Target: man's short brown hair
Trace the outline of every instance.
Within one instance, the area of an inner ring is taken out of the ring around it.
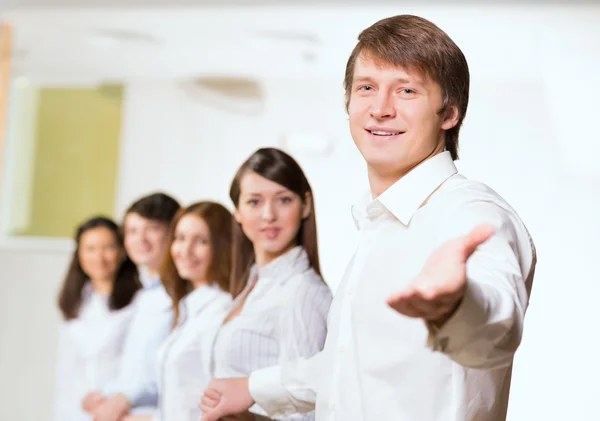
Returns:
[[[143,197],[135,201],[127,210],[125,214],[135,213],[144,218],[165,224],[169,226],[176,213],[179,209],[180,205],[173,197],[161,192],[156,192]]]
[[[416,70],[440,85],[443,103],[440,113],[446,113],[451,106],[456,106],[459,115],[456,126],[446,131],[445,146],[455,161],[458,157],[458,141],[460,128],[467,111],[470,79],[468,64],[462,52],[446,33],[428,20],[413,15],[400,15],[381,20],[361,32],[358,38],[358,42],[351,54],[347,63],[344,82],[346,94],[346,111],[349,104],[355,65],[358,56],[362,53],[377,61],[410,70]]]

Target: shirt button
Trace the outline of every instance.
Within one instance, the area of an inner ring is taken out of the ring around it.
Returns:
[[[354,287],[350,287],[347,292],[347,296],[349,297],[353,297],[355,293],[355,291]]]
[[[335,404],[334,402],[330,402],[329,407],[330,411],[335,411]]]
[[[339,354],[344,354],[345,350],[344,346],[339,346],[338,349]]]

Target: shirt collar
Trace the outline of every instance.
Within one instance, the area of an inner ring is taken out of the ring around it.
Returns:
[[[381,213],[384,207],[403,223],[407,226],[414,214],[431,194],[448,178],[457,173],[457,169],[449,151],[444,151],[423,162],[397,181],[373,201],[368,193],[351,209],[355,223],[358,229],[360,218],[373,217]]]
[[[217,294],[219,288],[217,283],[212,283],[214,284],[199,287],[190,292],[186,297],[182,300],[181,305],[185,307],[186,313],[190,315],[196,314],[212,301]]]
[[[306,270],[311,266],[305,249],[301,246],[295,246],[295,247],[259,269],[258,265],[254,264],[251,270],[249,279],[255,281],[259,279],[279,279],[288,278],[290,274],[301,272]]]
[[[92,284],[91,280],[88,279],[84,285],[82,291],[82,300],[85,301],[89,300],[90,298],[94,293],[95,292],[93,287]]]
[[[140,280],[144,289],[153,288],[159,286],[161,282],[159,274],[152,276],[148,273],[148,270],[144,267],[139,266],[138,269]]]
[[[91,300],[103,301],[108,302],[110,296],[101,294],[96,292],[92,284],[92,281],[88,279],[84,285],[82,292],[82,302],[88,302]]]

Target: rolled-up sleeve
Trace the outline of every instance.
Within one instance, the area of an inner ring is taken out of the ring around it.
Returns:
[[[271,418],[282,417],[291,417],[314,410],[317,390],[317,378],[323,371],[323,351],[308,359],[299,359],[285,363],[281,365],[258,370],[251,374],[249,380],[249,390],[252,397],[257,404],[266,411]]]

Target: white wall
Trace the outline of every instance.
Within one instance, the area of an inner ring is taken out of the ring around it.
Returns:
[[[509,415],[509,421],[588,419],[596,412],[598,367],[595,307],[600,290],[595,262],[599,254],[600,170],[596,162],[600,147],[596,116],[600,87],[596,80],[600,70],[600,9],[538,9],[510,8],[501,13],[485,9],[446,15],[433,11],[424,13],[449,32],[466,53],[472,72],[471,103],[462,133],[460,169],[467,175],[485,181],[513,203],[529,227],[538,247],[539,260],[523,343],[516,358]],[[263,82],[266,94],[263,112],[257,116],[246,116],[216,109],[183,90],[180,84],[168,81],[131,82],[126,90],[118,204],[120,213],[135,197],[159,189],[171,192],[184,203],[207,198],[218,200],[231,207],[228,197],[228,186],[238,165],[259,146],[278,145],[282,133],[297,130],[314,130],[329,136],[334,147],[327,157],[292,151],[305,170],[315,191],[324,277],[335,290],[356,237],[348,208],[358,192],[367,187],[364,166],[350,139],[342,107],[341,70],[338,79],[288,80],[280,79]],[[48,419],[50,396],[49,378],[57,320],[53,306],[56,286],[64,270],[65,256],[0,250],[0,274],[5,286],[0,296],[2,311],[2,386],[0,419]],[[340,11],[339,22],[344,22],[344,31],[365,27],[361,19],[345,19]],[[26,392],[32,389],[43,401],[32,406]],[[406,12],[395,8],[381,15]],[[348,49],[347,42],[329,48]],[[33,365],[23,357],[36,355]]]
[[[268,146],[282,147],[280,143],[281,134],[301,130],[313,130],[326,135],[334,146],[330,154],[322,156],[304,152],[290,151],[303,167],[315,191],[323,272],[331,286],[337,285],[344,262],[351,251],[354,228],[349,210],[357,189],[367,189],[364,166],[347,132],[340,81],[279,81],[265,83],[267,95],[263,112],[257,116],[247,116],[215,109],[188,95],[175,83],[129,84],[125,96],[125,116],[121,165],[122,180],[119,192],[119,215],[139,194],[161,189],[169,191],[184,203],[208,198],[220,201],[231,209],[232,205],[228,195],[230,183],[239,165],[259,147]],[[306,92],[319,92],[317,96]]]
[[[50,421],[53,401],[54,363],[56,356],[57,337],[59,324],[59,315],[56,308],[56,297],[60,281],[66,270],[69,255],[67,251],[8,249],[0,249],[0,280],[2,287],[0,297],[0,420],[27,421],[31,420]]]

